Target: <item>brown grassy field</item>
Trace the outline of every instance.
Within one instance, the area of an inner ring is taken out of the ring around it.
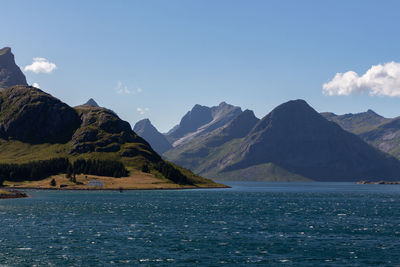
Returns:
[[[122,189],[126,190],[171,189],[178,189],[201,188],[212,188],[214,187],[223,188],[227,186],[215,183],[190,185],[178,185],[166,179],[158,178],[153,175],[136,171],[131,171],[131,175],[129,177],[117,178],[100,176],[90,175],[76,175],[76,183],[72,182],[63,174],[57,175],[38,181],[11,182],[7,181],[3,182],[5,187],[15,189],[21,188],[50,189],[83,190],[118,190]],[[89,187],[88,184],[90,180],[98,180],[104,183],[104,187]],[[53,178],[56,182],[56,186],[51,186],[51,181]]]

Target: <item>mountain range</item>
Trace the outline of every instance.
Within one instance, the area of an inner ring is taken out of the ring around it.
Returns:
[[[344,129],[355,134],[356,134],[369,144],[400,159],[400,117],[392,118],[385,118],[372,111],[371,109],[366,112],[353,114],[337,115],[333,113],[320,113],[326,118],[337,123]]]
[[[397,136],[400,132],[397,119],[387,119],[370,110],[366,112],[357,114],[336,115],[332,113],[318,113],[303,100],[295,100],[280,105],[259,121],[251,110],[242,111],[239,107],[235,107],[224,102],[214,108],[197,105],[183,117],[180,123],[164,135],[172,147],[162,155],[169,160],[190,169],[196,173],[208,177],[223,180],[295,181],[355,181],[363,179],[378,180],[395,180],[400,178],[399,160],[395,158]],[[152,125],[152,132],[157,130]],[[141,132],[143,137],[146,132]],[[151,139],[146,139],[152,144]]]
[[[303,100],[294,100],[281,104],[261,119],[257,118],[251,110],[243,110],[239,107],[222,102],[217,106],[211,107],[196,105],[182,117],[181,122],[166,134],[162,134],[146,119],[138,122],[132,130],[128,122],[121,120],[115,112],[100,106],[92,99],[80,106],[72,107],[37,88],[28,86],[25,76],[16,64],[10,48],[2,48],[0,52],[0,163],[18,163],[62,157],[72,159],[107,159],[121,161],[132,169],[150,171],[153,175],[167,179],[178,177],[182,181],[192,184],[213,184],[210,180],[204,179],[197,175],[224,180],[301,181],[355,181],[363,179],[374,180],[400,180],[400,161],[395,157],[400,157],[400,118],[387,119],[370,110],[363,113],[339,115],[331,113],[318,113]],[[194,171],[196,175],[179,165]],[[175,165],[164,160],[171,160]]]

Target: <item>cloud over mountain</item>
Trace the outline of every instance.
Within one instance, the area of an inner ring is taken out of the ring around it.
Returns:
[[[143,115],[149,111],[149,108],[144,108],[138,107],[137,110],[141,116],[142,115]]]
[[[376,96],[400,97],[400,63],[396,62],[390,62],[373,66],[360,77],[355,71],[350,71],[343,73],[337,73],[333,79],[323,85],[323,93],[327,95],[346,95],[367,93],[372,96],[378,95]]]
[[[129,87],[125,85],[120,81],[118,81],[116,86],[115,89],[118,94],[134,94],[138,93],[138,94],[143,92],[143,89],[140,87],[139,86],[136,90],[132,90],[128,88]]]
[[[36,73],[45,73],[49,74],[56,70],[57,68],[56,64],[49,61],[45,58],[35,57],[37,58],[33,58],[33,61],[31,65],[28,65],[24,67],[24,71],[30,71]]]

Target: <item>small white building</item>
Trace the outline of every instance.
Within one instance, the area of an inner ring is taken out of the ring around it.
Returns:
[[[104,186],[104,182],[103,181],[95,180],[91,180],[88,182],[88,186],[91,187],[102,187]]]

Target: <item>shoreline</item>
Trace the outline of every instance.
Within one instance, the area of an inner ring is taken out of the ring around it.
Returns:
[[[1,189],[24,190],[42,190],[61,191],[137,191],[170,190],[179,190],[200,189],[228,189],[233,187],[228,186],[224,186],[202,187],[192,187],[170,188],[48,188],[26,187],[4,187]]]
[[[63,174],[52,176],[41,180],[33,181],[22,181],[18,182],[8,181],[4,181],[2,188],[10,190],[16,189],[27,190],[75,190],[98,191],[145,190],[170,190],[193,189],[205,189],[228,188],[230,187],[223,184],[213,182],[186,184],[177,184],[165,179],[158,178],[150,174],[134,173],[130,175],[132,176],[119,178],[101,176],[89,175],[76,175],[74,182]]]
[[[15,189],[9,190],[2,190],[3,188],[1,189],[0,190],[0,199],[11,199],[22,198],[26,198],[31,197],[28,194],[22,191],[16,190]]]
[[[363,181],[358,181],[357,184],[387,184],[396,185],[400,185],[400,181],[384,181],[384,180],[373,182],[375,181],[361,180]]]

